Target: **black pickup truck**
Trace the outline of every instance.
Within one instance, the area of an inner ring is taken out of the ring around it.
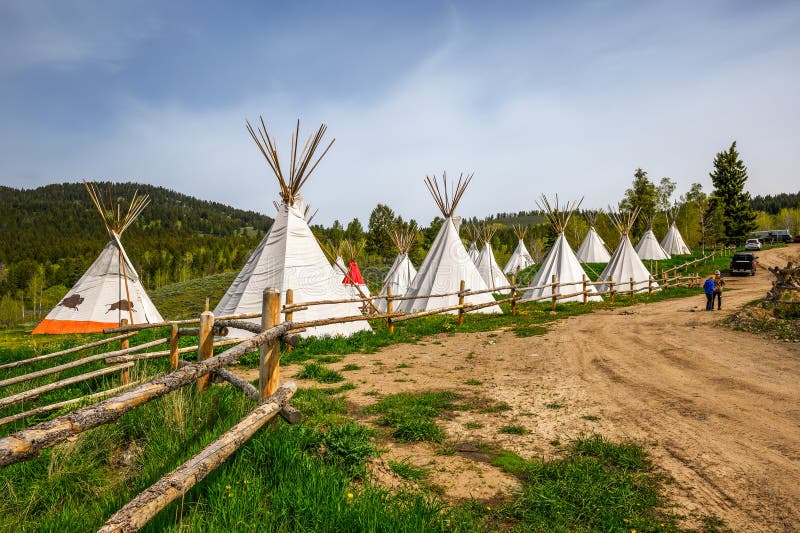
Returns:
[[[745,274],[749,273],[753,277],[756,271],[756,259],[757,259],[753,253],[741,252],[734,254],[731,259],[730,266],[730,271],[732,275],[741,273]]]

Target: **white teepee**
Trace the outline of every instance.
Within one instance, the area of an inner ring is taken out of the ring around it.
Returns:
[[[540,268],[529,285],[542,288],[527,290],[522,299],[529,299],[552,296],[552,287],[544,285],[552,283],[553,274],[559,283],[558,294],[571,294],[583,291],[583,280],[586,275],[578,260],[565,237],[564,232],[571,215],[581,202],[569,203],[561,210],[556,196],[555,206],[552,206],[543,194],[541,207],[546,213],[557,234],[556,241],[542,262]],[[588,301],[602,301],[593,285],[588,285],[587,290],[592,294],[588,296]],[[563,302],[583,301],[582,294],[557,300]]]
[[[325,124],[307,141],[303,150],[298,153],[299,123],[292,137],[292,159],[288,179],[284,174],[278,159],[277,149],[262,118],[258,134],[248,122],[248,130],[278,179],[281,201],[275,221],[267,234],[251,255],[233,283],[214,310],[216,316],[256,312],[261,312],[264,288],[273,288],[281,292],[281,302],[285,303],[286,289],[292,289],[294,303],[322,300],[346,300],[349,296],[341,282],[343,275],[334,276],[330,265],[306,220],[300,190],[319,162],[333,144],[333,140],[317,159],[313,162],[315,152],[319,147],[326,129]],[[293,319],[298,322],[360,314],[359,304],[355,303],[311,306],[306,309],[294,312]],[[301,336],[324,336],[349,335],[355,332],[371,329],[366,320],[308,328]],[[253,334],[233,328],[228,335],[232,337],[245,337]],[[255,323],[260,323],[259,319],[251,319]]]
[[[379,295],[384,296],[388,295],[388,289],[391,288],[392,294],[396,296],[404,296],[417,272],[408,255],[410,249],[416,234],[416,226],[413,225],[406,228],[393,228],[388,231],[390,237],[392,241],[398,249],[398,254],[388,273],[385,278]],[[382,312],[386,312],[387,308],[387,301],[384,299],[378,299],[375,306]]]
[[[446,176],[443,176],[444,192],[440,190],[436,178],[426,177],[426,184],[445,219],[430,249],[406,293],[409,299],[400,301],[397,307],[398,311],[408,312],[429,310],[458,305],[458,295],[442,296],[430,296],[437,294],[459,292],[461,279],[465,281],[465,288],[475,291],[488,289],[461,240],[453,222],[453,213],[472,177],[472,174],[462,181],[462,174],[452,192],[452,196],[448,194]],[[494,300],[491,293],[485,292],[478,294],[466,295],[464,301],[468,304],[491,304]],[[475,310],[480,313],[502,313],[500,307],[495,304]]]
[[[465,227],[465,232],[470,243],[468,254],[473,262],[476,262],[478,258],[480,252],[477,246],[477,241],[479,237],[477,227],[473,224],[467,224]]]
[[[491,239],[496,231],[495,227],[488,224],[484,224],[481,230],[481,234],[484,244],[476,262],[476,266],[487,287],[493,289],[500,287],[505,287],[509,285],[508,280],[499,266],[494,256],[491,244]],[[511,289],[502,289],[495,292],[502,294],[509,294]]]
[[[676,225],[676,211],[672,210],[667,212],[668,221],[670,222],[670,226],[665,236],[661,242],[661,246],[668,254],[675,255],[686,255],[691,254],[691,251],[685,242]]]
[[[524,243],[524,238],[527,232],[527,227],[520,225],[514,225],[513,230],[518,239],[518,243],[503,271],[505,275],[516,274],[521,270],[527,268],[535,263],[527,248]]]
[[[122,217],[118,208],[114,205],[109,191],[109,205],[105,206],[94,186],[84,182],[89,195],[102,217],[107,231],[111,238],[98,257],[62,300],[37,326],[32,333],[36,334],[89,333],[119,326],[121,320],[126,319],[129,324],[155,323],[164,321],[147,294],[120,241],[121,235],[136,219],[149,202],[149,196],[134,194],[126,215]]]
[[[654,216],[646,217],[648,228],[636,246],[636,251],[639,257],[644,260],[661,260],[670,259],[670,255],[662,248],[655,235],[652,229]]]
[[[616,288],[621,291],[630,290],[630,279],[634,280],[634,290],[638,292],[647,291],[651,275],[632,245],[628,235],[638,213],[638,208],[631,213],[615,213],[609,209],[609,216],[620,233],[620,241],[607,265],[598,278],[598,281],[610,282],[613,278]],[[600,291],[607,291],[610,287],[610,283],[598,286]],[[651,286],[653,290],[658,289],[658,285],[654,280]]]
[[[589,223],[590,227],[588,232],[576,254],[580,262],[585,263],[607,263],[610,259],[610,254],[606,247],[604,242],[595,229],[596,222],[598,217],[602,211],[585,211],[584,215]]]

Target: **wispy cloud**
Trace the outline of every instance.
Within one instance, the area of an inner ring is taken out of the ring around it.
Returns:
[[[170,87],[183,80],[185,93],[114,90],[99,96],[112,114],[97,120],[97,134],[88,131],[64,138],[61,124],[52,135],[28,126],[15,132],[0,124],[0,135],[15,147],[0,158],[0,175],[12,183],[27,185],[69,178],[104,177],[139,180],[172,187],[187,193],[269,213],[277,191],[273,178],[244,130],[244,120],[263,114],[284,146],[298,115],[308,130],[325,121],[337,143],[308,185],[305,197],[317,208],[322,222],[360,217],[364,223],[376,202],[386,203],[405,216],[427,221],[437,214],[421,182],[426,173],[476,171],[476,177],[462,204],[462,215],[531,209],[539,192],[586,198],[585,205],[601,206],[619,199],[636,167],[678,180],[681,189],[706,178],[714,154],[737,138],[751,171],[751,189],[758,193],[795,188],[799,116],[794,101],[800,79],[793,62],[800,56],[800,38],[791,30],[800,20],[800,10],[792,4],[747,12],[732,11],[713,4],[670,6],[614,2],[548,10],[503,6],[503,10],[432,8],[422,24],[425,8],[394,16],[394,26],[382,14],[361,18],[348,12],[340,25],[290,12],[290,21],[304,20],[302,26],[238,35],[228,63],[194,67],[198,80],[170,79],[167,70],[158,70]],[[132,38],[126,53],[135,55],[135,64],[158,50],[140,51]],[[215,69],[225,74],[220,80],[211,78]],[[374,22],[391,25],[381,32]],[[45,143],[46,157],[36,151]]]

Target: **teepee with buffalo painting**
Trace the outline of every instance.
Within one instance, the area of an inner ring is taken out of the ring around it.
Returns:
[[[162,318],[147,294],[136,271],[126,253],[120,239],[125,230],[131,226],[149,203],[149,196],[134,194],[124,215],[120,204],[116,205],[109,186],[105,200],[98,192],[94,185],[84,182],[92,202],[100,214],[110,239],[98,257],[62,300],[33,330],[33,334],[58,334],[99,332],[107,328],[117,327],[124,318],[130,324],[163,322]]]

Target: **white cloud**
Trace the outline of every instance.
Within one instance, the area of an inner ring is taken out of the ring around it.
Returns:
[[[285,150],[298,112],[306,133],[324,120],[337,143],[306,186],[305,197],[319,212],[317,220],[323,223],[359,217],[364,224],[376,202],[388,203],[398,213],[425,223],[438,214],[422,182],[425,175],[476,171],[474,183],[463,199],[460,214],[467,216],[532,209],[540,192],[570,200],[585,195],[584,207],[598,207],[618,201],[639,165],[655,179],[668,175],[679,182],[679,194],[695,181],[706,183],[714,154],[737,139],[751,176],[750,189],[758,194],[796,189],[798,106],[794,105],[800,78],[793,65],[800,49],[797,39],[771,43],[766,29],[784,24],[778,15],[722,24],[707,31],[707,19],[689,20],[685,27],[668,26],[681,18],[674,14],[648,38],[647,27],[636,34],[641,47],[625,48],[627,33],[643,25],[653,13],[647,12],[632,20],[570,21],[563,32],[553,20],[519,20],[514,24],[469,25],[453,13],[443,24],[442,41],[413,67],[396,73],[382,92],[347,98],[326,97],[325,88],[302,87],[295,93],[252,95],[223,107],[191,108],[180,102],[154,104],[132,97],[118,102],[116,124],[101,138],[64,145],[50,157],[0,165],[6,174],[47,176],[46,182],[63,177],[130,179],[166,186],[189,194],[271,214],[278,186],[245,130],[244,121],[262,113]],[[734,40],[752,43],[746,54],[727,56],[725,35],[735,30]],[[550,57],[538,48],[548,45]],[[570,42],[583,34],[587,40]]]

